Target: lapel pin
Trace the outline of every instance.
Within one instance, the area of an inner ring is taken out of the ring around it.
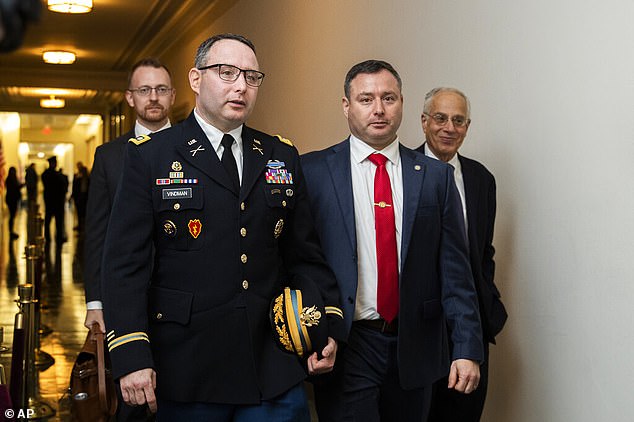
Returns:
[[[261,145],[261,142],[259,140],[255,139],[252,141],[259,145]]]
[[[190,152],[192,155],[193,158],[195,156],[197,152],[206,150],[200,144],[196,149],[192,150],[190,150]]]
[[[177,172],[182,170],[182,166],[180,162],[176,161],[174,161],[171,166],[172,170],[177,171]]]
[[[263,155],[263,151],[262,148],[261,148],[256,145],[251,146],[253,147],[253,151],[257,151],[262,155]]]
[[[188,145],[190,146],[198,141],[195,139],[190,139],[192,140],[188,141]]]

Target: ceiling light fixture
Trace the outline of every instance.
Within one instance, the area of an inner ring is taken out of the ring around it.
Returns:
[[[64,13],[87,13],[91,11],[93,6],[93,0],[48,0],[48,9],[55,12]]]
[[[75,53],[67,51],[45,51],[42,56],[45,63],[54,64],[71,64],[75,62],[76,57]]]
[[[65,100],[63,99],[57,98],[56,99],[54,95],[51,95],[50,98],[45,98],[40,100],[40,106],[43,108],[63,108],[65,105]]]

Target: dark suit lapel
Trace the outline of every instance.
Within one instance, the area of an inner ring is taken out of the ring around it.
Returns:
[[[421,158],[425,155],[420,155],[400,144],[400,152],[403,181],[403,212],[401,242],[401,267],[406,259],[419,203],[422,186],[426,172],[426,166]]]
[[[341,213],[352,250],[356,252],[356,237],[354,211],[354,202],[352,186],[350,155],[350,143],[348,138],[347,140],[337,145],[332,148],[332,154],[326,157],[327,166],[337,199],[337,204]]]
[[[175,147],[185,161],[200,170],[218,183],[237,195],[227,173],[221,163],[210,142],[196,121],[193,112],[183,124],[183,139],[180,144]]]
[[[272,144],[269,142],[264,143],[254,137],[254,131],[243,125],[242,137],[243,149],[243,174],[240,195],[241,200],[246,198],[257,181],[259,177],[264,177],[263,172],[266,165],[272,154]]]
[[[462,156],[458,155],[459,160],[461,164],[465,194],[465,199],[467,211],[468,233],[468,237],[470,249],[475,247],[477,244],[477,235],[476,228],[478,224],[478,218],[477,214],[480,184],[480,182],[475,173],[474,168],[467,160],[464,160]]]

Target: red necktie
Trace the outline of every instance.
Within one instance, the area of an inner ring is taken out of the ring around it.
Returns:
[[[381,154],[372,154],[367,158],[377,166],[374,182],[374,202],[378,280],[377,293],[377,311],[388,323],[393,321],[398,314],[399,299],[398,284],[398,267],[395,218],[390,181],[385,165],[387,158]]]

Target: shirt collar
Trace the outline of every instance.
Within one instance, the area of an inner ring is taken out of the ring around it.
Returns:
[[[135,136],[146,135],[166,129],[171,127],[171,123],[168,118],[167,123],[162,127],[158,130],[151,130],[142,125],[138,120],[136,120],[134,132],[135,132]]]
[[[194,110],[194,115],[198,123],[209,140],[211,142],[212,146],[217,153],[221,145],[221,141],[224,133],[212,125],[206,122],[199,114],[195,108]],[[241,124],[240,126],[228,132],[235,139],[239,149],[242,153],[242,139],[241,135],[243,127]]]
[[[391,143],[380,151],[378,151],[363,141],[351,134],[350,137],[350,151],[353,162],[360,163],[367,159],[373,153],[379,152],[385,156],[394,165],[398,165],[400,159],[399,148],[399,141],[398,137]]]
[[[448,163],[449,164],[453,166],[453,168],[459,171],[461,170],[461,164],[458,157],[458,156],[457,152]],[[425,143],[424,148],[425,155],[429,157],[434,159],[439,160],[437,156],[432,152],[427,143]]]

